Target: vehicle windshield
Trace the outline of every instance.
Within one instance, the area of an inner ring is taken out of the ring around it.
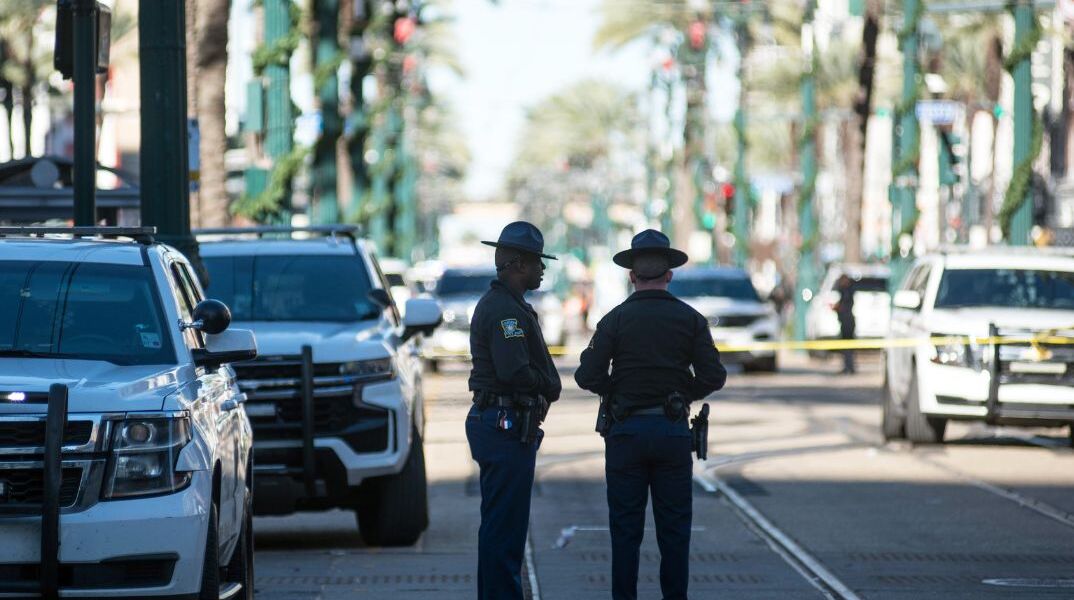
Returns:
[[[888,290],[888,279],[881,277],[861,277],[861,279],[852,279],[852,286],[855,292],[882,292],[886,293]]]
[[[935,303],[935,308],[953,308],[991,306],[1019,308],[1034,308],[1068,310],[1074,309],[1074,272],[1015,269],[948,269],[942,276]]]
[[[495,273],[477,271],[473,272],[455,272],[447,271],[437,285],[436,294],[440,296],[461,295],[480,295],[489,289],[490,282],[495,278]]]
[[[208,295],[228,305],[235,321],[302,321],[351,322],[376,318],[383,312],[368,296],[371,286],[369,275],[362,261],[356,256],[318,255],[251,256],[207,257],[203,259],[209,275]]]
[[[757,302],[761,301],[748,277],[713,276],[711,277],[674,277],[668,287],[669,292],[678,297],[718,297]]]
[[[16,356],[98,360],[125,365],[175,364],[176,358],[150,269],[142,266],[44,261],[0,261],[0,356]]]

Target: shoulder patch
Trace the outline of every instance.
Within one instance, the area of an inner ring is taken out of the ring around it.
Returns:
[[[523,330],[519,325],[518,319],[512,319],[505,319],[500,322],[501,327],[504,333],[504,337],[508,339],[518,337],[525,337],[525,334]]]

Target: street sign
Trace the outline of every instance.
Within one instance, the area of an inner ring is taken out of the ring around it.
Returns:
[[[917,102],[915,112],[916,116],[919,121],[927,121],[933,125],[944,126],[952,125],[962,111],[962,104],[952,100],[922,100]]]

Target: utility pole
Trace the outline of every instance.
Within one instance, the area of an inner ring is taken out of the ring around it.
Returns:
[[[74,220],[76,226],[92,226],[96,224],[96,76],[98,64],[98,41],[97,31],[98,9],[96,0],[73,0],[73,39],[74,119],[75,123],[73,176],[74,198]]]
[[[746,169],[747,140],[746,135],[746,109],[747,93],[745,79],[745,62],[748,50],[748,31],[747,16],[744,12],[739,14],[736,25],[739,57],[737,76],[740,85],[738,104],[734,119],[734,128],[736,133],[737,153],[734,175],[735,187],[733,218],[734,249],[733,258],[736,266],[744,267],[749,257],[749,234],[750,184]]]
[[[186,71],[185,0],[140,0],[138,16],[141,90],[141,155],[140,160],[142,225],[157,227],[159,240],[175,247],[192,261],[200,276],[204,275],[195,239],[191,236],[189,214],[189,194]]]
[[[265,74],[268,81],[266,93],[266,116],[267,124],[265,140],[265,151],[275,167],[283,160],[290,155],[293,149],[293,131],[294,121],[290,91],[289,65],[272,61],[265,68]],[[266,47],[274,47],[289,34],[292,22],[291,15],[291,0],[264,0],[264,34]],[[275,219],[280,224],[289,225],[291,220],[291,199],[290,186],[287,187]]]
[[[310,212],[311,221],[324,224],[336,223],[339,219],[337,156],[338,143],[343,131],[343,123],[340,115],[337,71],[341,52],[339,40],[339,0],[314,0],[314,15],[317,29],[314,41],[314,71],[322,125],[320,137],[314,149],[311,200],[314,204]]]
[[[1027,183],[1023,188],[1021,201],[1012,216],[1008,237],[1008,242],[1013,245],[1026,245],[1030,243],[1030,230],[1032,226],[1032,203],[1030,199],[1032,191],[1032,146],[1034,110],[1033,106],[1030,52],[1026,52],[1013,68],[1014,90],[1014,136],[1013,159],[1014,168],[1028,171]],[[1014,6],[1015,34],[1014,46],[1018,48],[1029,40],[1035,25],[1035,16],[1032,0],[1017,0]],[[1031,163],[1022,167],[1023,162]]]
[[[806,315],[810,301],[814,299],[817,289],[818,272],[816,261],[817,226],[814,208],[815,186],[817,175],[817,163],[815,134],[817,120],[815,94],[815,79],[817,67],[817,59],[814,46],[813,22],[816,0],[809,0],[801,32],[804,58],[804,71],[800,84],[803,111],[801,136],[799,140],[799,157],[802,174],[802,183],[798,205],[799,234],[801,238],[794,299],[795,311],[795,339],[804,340],[806,335]]]
[[[918,24],[923,8],[920,0],[903,0],[903,25],[898,34],[903,61],[903,85],[901,98],[894,116],[895,124],[892,183],[889,193],[892,204],[892,232],[890,261],[891,273],[889,288],[893,291],[901,282],[912,260],[913,238],[917,217],[916,196],[918,180],[919,136],[916,109],[919,82],[918,65]]]

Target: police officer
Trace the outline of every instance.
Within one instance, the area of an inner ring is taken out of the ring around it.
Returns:
[[[534,225],[515,221],[504,228],[497,242],[482,242],[496,248],[495,263],[498,276],[476,306],[471,323],[470,345],[473,364],[468,387],[474,394],[474,405],[467,416],[466,432],[472,456],[480,467],[481,523],[478,535],[478,600],[522,600],[521,568],[528,525],[536,455],[543,434],[537,427],[547,412],[548,404],[558,399],[561,389],[559,376],[543,338],[536,311],[524,300],[523,293],[539,288],[545,267],[541,258],[555,259],[543,253],[543,236]]]
[[[673,276],[672,269],[687,263],[688,255],[671,247],[667,236],[655,230],[645,230],[634,237],[630,249],[614,255],[613,262],[630,270],[630,279],[637,291],[600,321],[574,377],[581,388],[600,394],[605,402],[610,402],[611,424],[605,429],[607,494],[612,545],[612,597],[616,600],[636,600],[640,545],[642,541],[647,500],[651,492],[658,545],[661,553],[660,580],[664,600],[687,599],[689,546],[692,517],[692,479],[691,434],[687,419],[690,401],[703,398],[724,386],[726,375],[705,318],[666,290]]]
[[[853,281],[844,273],[838,280],[835,287],[840,296],[838,303],[833,307],[836,312],[840,326],[840,338],[844,340],[855,340],[856,323],[854,313],[854,303],[855,287]],[[848,348],[842,351],[843,367],[841,374],[854,374],[856,370],[854,350]]]

